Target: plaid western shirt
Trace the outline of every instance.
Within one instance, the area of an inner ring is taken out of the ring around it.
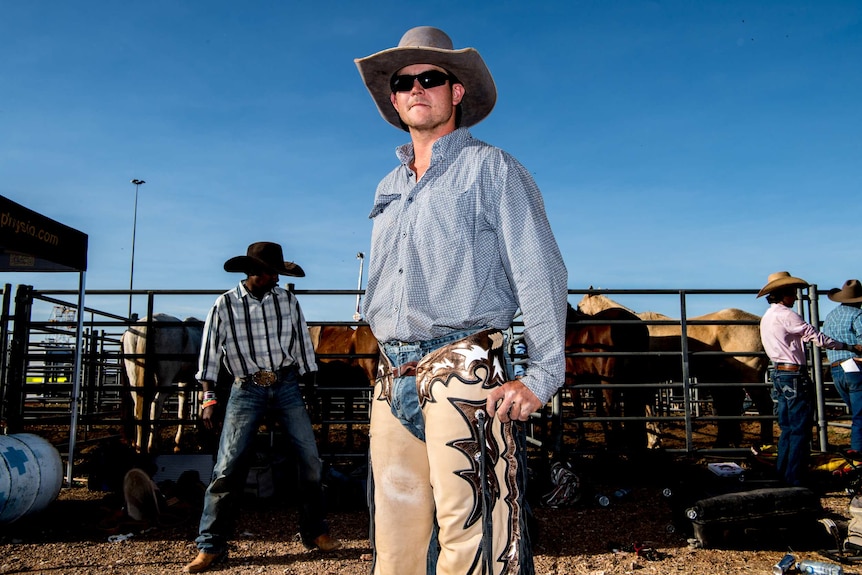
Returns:
[[[381,341],[427,341],[464,329],[481,328],[507,329],[520,307],[530,362],[522,380],[543,402],[548,400],[564,380],[565,359],[564,346],[568,274],[547,218],[541,193],[527,170],[508,153],[473,138],[466,128],[458,129],[434,142],[430,166],[419,182],[409,167],[413,160],[413,144],[402,145],[396,152],[402,164],[385,177],[378,186],[372,211],[373,228],[364,311],[373,333]]]
[[[862,344],[862,308],[842,304],[831,311],[824,320],[823,332],[834,339],[851,345]],[[830,362],[842,361],[857,356],[853,350],[835,350],[827,349],[827,356]]]
[[[205,323],[198,370],[195,378],[204,381],[216,382],[222,355],[228,368],[235,377],[245,377],[261,370],[274,370],[296,364],[300,375],[317,370],[314,351],[305,320],[295,295],[279,287],[275,287],[260,300],[252,296],[241,281],[237,287],[219,296],[209,312]]]

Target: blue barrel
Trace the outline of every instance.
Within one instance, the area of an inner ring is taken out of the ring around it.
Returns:
[[[60,454],[51,444],[41,437],[33,434],[0,435],[0,524],[13,522],[23,516],[40,511],[56,499],[62,486],[63,474]]]

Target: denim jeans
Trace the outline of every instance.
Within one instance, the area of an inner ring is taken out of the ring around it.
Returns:
[[[772,395],[776,402],[776,412],[780,433],[776,466],[779,477],[792,486],[801,486],[805,478],[810,452],[811,434],[813,410],[813,384],[805,370],[789,371],[773,369],[771,374],[773,386]]]
[[[845,372],[843,368],[839,365],[831,369],[832,376],[835,388],[847,406],[851,416],[851,449],[862,452],[862,372]]]
[[[424,417],[420,408],[414,376],[397,377],[394,384],[390,407],[393,415],[419,440],[425,441],[424,422]],[[416,362],[432,351],[436,349],[464,338],[479,330],[465,330],[455,332],[443,337],[424,342],[418,342],[414,344],[381,344],[381,348],[394,366],[402,365],[411,362]]]
[[[261,387],[250,381],[234,381],[226,409],[223,428],[221,432],[218,454],[211,481],[205,493],[204,504],[196,543],[199,550],[209,553],[220,553],[226,550],[228,540],[233,531],[238,503],[243,491],[248,469],[247,452],[252,443],[263,415],[270,411],[277,416],[296,458],[299,469],[299,529],[303,542],[308,546],[318,536],[329,531],[324,516],[323,494],[321,485],[322,465],[310,420],[299,388],[297,370],[290,370],[275,384],[269,387]]]

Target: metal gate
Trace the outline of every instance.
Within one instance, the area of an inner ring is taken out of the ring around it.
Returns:
[[[5,434],[31,431],[47,426],[62,428],[70,423],[74,342],[67,338],[75,323],[74,291],[38,291],[29,286],[17,286],[15,293],[7,283],[4,290],[0,326],[0,423]],[[124,415],[125,393],[122,382],[119,344],[121,335],[130,324],[130,319],[87,307],[85,311],[81,395],[78,402],[81,444],[120,435],[129,417]],[[698,436],[701,427],[717,419],[696,380],[688,372],[689,363],[699,352],[686,349],[684,337],[678,357],[681,379],[655,384],[658,398],[653,415],[618,420],[640,419],[678,430],[679,438],[668,450],[690,453],[711,451],[710,439]],[[326,419],[319,421],[321,456],[329,459],[346,457],[365,458],[370,388],[335,388],[328,390]],[[612,424],[616,418],[598,416],[588,408],[581,418],[571,418],[571,400],[559,393],[530,423],[531,441],[537,448],[551,451],[564,448],[567,429],[574,424]],[[818,391],[817,414],[818,443],[823,451],[829,447],[828,427],[846,425],[846,414],[824,377],[823,356],[819,348],[809,348],[809,366]],[[688,298],[703,295],[754,295],[757,290],[569,290],[572,297],[588,293],[647,296],[661,295],[679,297],[679,323],[685,334]],[[148,317],[157,307],[156,296],[218,295],[221,290],[158,290],[132,292],[147,297]],[[820,325],[817,288],[811,285],[798,310],[814,325]],[[360,296],[362,290],[294,290],[298,296]],[[34,302],[55,307],[56,314],[42,321],[31,318]],[[87,290],[88,302],[95,296],[130,297],[129,291]],[[766,418],[748,411],[727,418],[750,423]],[[155,425],[175,425],[182,420],[165,418]],[[196,425],[198,409],[192,409],[187,424]],[[580,385],[579,391],[594,392],[599,385]],[[523,325],[513,325],[513,335],[517,338]],[[727,381],[721,385],[740,386],[741,382]],[[331,323],[309,319],[309,325]],[[63,452],[65,446],[61,440],[56,446]],[[361,322],[340,322],[349,326]]]
[[[50,428],[55,445],[64,457],[68,456],[75,343],[67,338],[68,330],[75,328],[76,305],[58,297],[71,295],[65,291],[40,292],[27,285],[17,286],[13,307],[11,286],[6,284],[0,330],[0,359],[0,425],[3,433],[42,432]],[[133,431],[131,404],[127,379],[124,372],[120,343],[123,332],[134,323],[128,318],[86,307],[84,324],[81,395],[78,399],[79,445],[115,438],[131,439]],[[316,395],[323,406],[315,423],[319,436],[321,456],[328,461],[365,458],[371,388],[345,385],[319,387]],[[144,414],[144,422],[155,429],[184,424],[194,428],[198,422],[198,387],[186,390],[191,408],[185,418],[177,414],[178,403],[175,393],[166,403],[165,416],[152,423]],[[147,298],[147,316],[152,318],[158,296],[215,295],[223,292],[216,290],[194,291],[143,291]],[[41,321],[32,317],[35,302],[54,307],[51,317]],[[95,295],[117,295],[128,298],[129,291],[94,291]],[[326,295],[355,295],[357,290],[339,291],[320,292]],[[148,352],[144,364],[147,369],[158,357]],[[309,325],[333,324],[329,322],[308,321]],[[162,389],[178,392],[177,384]],[[362,322],[343,322],[342,325],[357,325]],[[331,359],[348,359],[352,358],[333,355]],[[195,363],[198,357],[182,357]]]

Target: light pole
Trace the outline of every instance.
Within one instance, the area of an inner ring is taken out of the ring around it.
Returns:
[[[356,256],[360,263],[359,268],[359,278],[358,283],[357,290],[361,290],[364,258],[364,254],[360,251]],[[361,294],[357,293],[356,300],[356,310],[353,316],[354,321],[359,321],[361,318],[361,310],[360,306]]]
[[[129,298],[128,316],[131,320],[132,314],[132,294],[133,286],[134,264],[135,249],[136,229],[138,194],[138,190],[139,186],[146,183],[144,180],[137,179],[133,179],[130,181],[135,187],[135,199],[134,206],[133,229],[132,240],[131,259],[130,276],[129,291],[130,289]]]

